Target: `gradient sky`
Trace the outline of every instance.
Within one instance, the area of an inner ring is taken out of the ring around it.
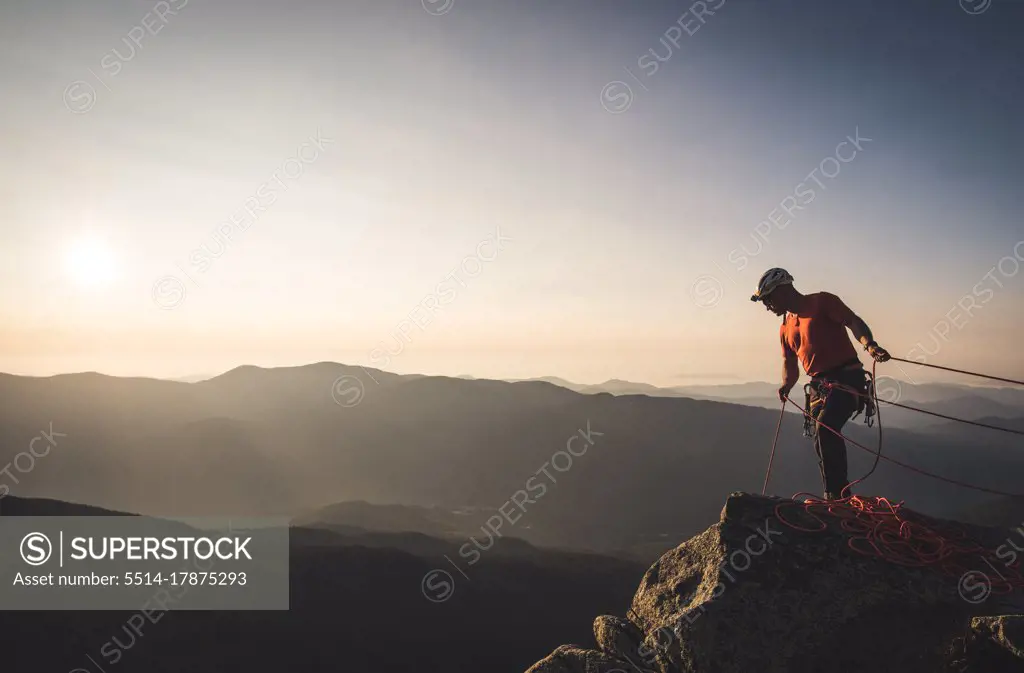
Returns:
[[[1024,255],[1024,185],[1024,3],[1006,0],[871,2],[707,0],[714,13],[696,21],[688,3],[395,0],[260,2],[181,0],[90,4],[41,0],[0,9],[0,144],[0,197],[0,371],[37,375],[88,370],[127,375],[214,374],[244,363],[272,366],[333,360],[397,371],[497,377],[561,376],[586,383],[617,377],[663,384],[779,378],[778,320],[747,300],[759,275],[767,266],[787,266],[804,292],[827,289],[846,299],[894,355],[1023,377]],[[816,194],[783,228],[760,223],[803,183]],[[215,233],[256,194],[266,208],[224,245]],[[822,163],[859,130],[862,148],[849,163]],[[81,251],[99,242],[109,250],[109,260]],[[956,306],[966,294],[976,297],[971,316]],[[498,233],[507,238],[500,250],[483,244]],[[908,367],[915,381],[937,378]],[[651,49],[663,59],[653,73]]]

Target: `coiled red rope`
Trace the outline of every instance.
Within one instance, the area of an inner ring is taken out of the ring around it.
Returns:
[[[996,552],[969,537],[965,529],[952,523],[944,524],[931,520],[926,524],[920,516],[883,497],[864,497],[855,495],[840,500],[824,501],[812,496],[803,502],[785,501],[775,506],[775,515],[783,525],[802,532],[815,533],[826,531],[832,525],[847,535],[847,546],[856,553],[907,567],[932,568],[945,576],[963,579],[969,572],[983,572],[988,590],[993,594],[1002,595],[1024,589],[1024,574],[1018,554],[1012,554],[1012,562],[1008,563]]]

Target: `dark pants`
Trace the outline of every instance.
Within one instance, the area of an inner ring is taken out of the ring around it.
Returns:
[[[813,386],[810,393],[812,415],[817,422],[814,441],[825,491],[839,498],[844,488],[848,485],[847,453],[845,440],[827,428],[823,424],[841,432],[844,425],[859,409],[861,402],[859,397],[847,391],[836,388],[820,390],[817,386]],[[827,379],[858,391],[865,391],[864,370],[859,368],[827,376]],[[821,379],[815,378],[812,383],[816,383]]]

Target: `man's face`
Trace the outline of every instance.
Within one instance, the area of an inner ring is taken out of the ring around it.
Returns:
[[[780,298],[775,290],[764,297],[762,299],[766,309],[778,316],[783,316],[786,312],[786,310],[777,306],[773,303],[773,300],[778,301]]]

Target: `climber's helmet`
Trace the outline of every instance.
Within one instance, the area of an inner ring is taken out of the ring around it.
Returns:
[[[755,302],[762,301],[777,288],[782,285],[788,284],[792,284],[794,279],[790,273],[784,269],[780,268],[772,268],[765,272],[761,277],[759,281],[755,292],[750,299]]]

